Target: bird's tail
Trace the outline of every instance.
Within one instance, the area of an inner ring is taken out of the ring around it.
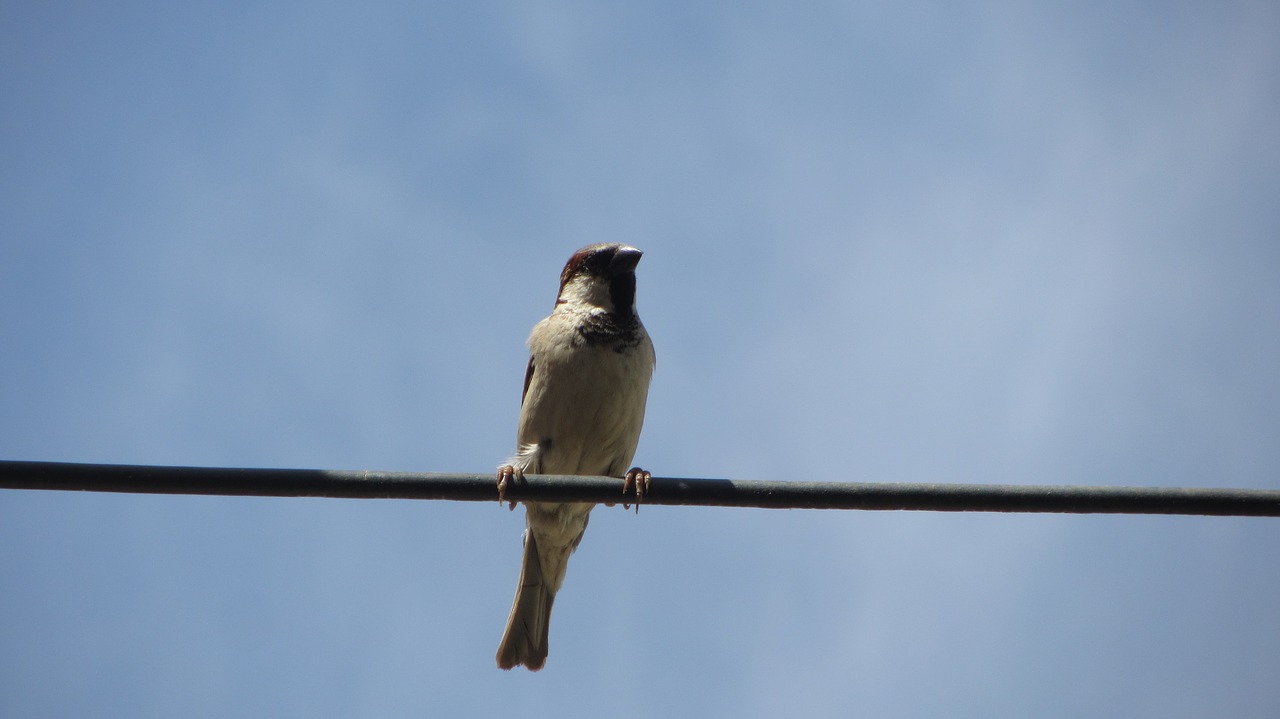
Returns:
[[[545,580],[535,538],[531,531],[525,531],[524,552],[519,582],[507,624],[496,657],[498,666],[503,669],[510,669],[522,665],[535,672],[544,666],[548,653],[549,620],[555,593]]]

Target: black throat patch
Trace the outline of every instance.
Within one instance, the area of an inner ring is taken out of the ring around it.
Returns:
[[[640,341],[640,321],[628,304],[628,311],[624,312],[617,311],[594,314],[578,325],[575,346],[587,345],[611,349],[620,353],[638,345]]]

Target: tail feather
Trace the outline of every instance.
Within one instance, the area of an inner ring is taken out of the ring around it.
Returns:
[[[503,669],[511,669],[522,664],[534,672],[544,666],[548,653],[549,620],[555,593],[545,580],[536,541],[532,532],[528,530],[525,534],[523,559],[519,582],[504,634],[496,656],[498,666]]]

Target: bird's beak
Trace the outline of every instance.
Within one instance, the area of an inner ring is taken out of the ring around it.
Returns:
[[[622,273],[634,271],[643,253],[639,250],[633,247],[626,246],[618,249],[611,263],[611,268],[614,273]]]

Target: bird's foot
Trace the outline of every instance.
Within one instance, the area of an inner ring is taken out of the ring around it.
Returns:
[[[519,483],[523,484],[525,481],[523,469],[515,467],[511,465],[504,465],[498,469],[497,478],[497,486],[499,501],[501,505],[505,500],[505,494],[508,487],[513,483]],[[509,504],[509,509],[514,510],[516,503],[513,499]]]
[[[634,467],[625,474],[622,492],[625,498],[632,492],[632,487],[634,484],[634,496],[637,514],[644,497],[649,493],[652,477],[651,473],[638,467]],[[624,498],[624,508],[629,510],[630,506],[629,500]]]

